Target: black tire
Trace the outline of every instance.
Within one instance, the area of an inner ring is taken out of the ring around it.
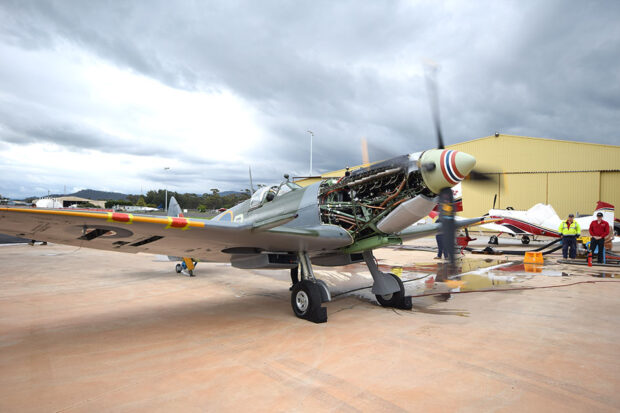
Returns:
[[[620,225],[614,225],[614,236],[620,236]]]
[[[528,245],[530,242],[530,240],[529,236],[525,235],[523,235],[521,241],[523,245]]]
[[[182,271],[182,265],[178,263],[177,263],[175,267],[176,274],[177,273],[181,273]]]
[[[320,287],[314,283],[308,280],[303,280],[293,286],[291,297],[291,303],[294,314],[299,318],[308,320],[317,323],[319,323],[327,321],[326,309],[321,307],[321,301],[322,303]]]
[[[498,237],[496,235],[492,235],[494,236],[491,236],[488,242],[488,244],[494,245],[498,245]]]
[[[390,273],[390,275],[395,278],[398,283],[400,290],[394,293],[385,295],[375,295],[376,298],[380,305],[384,307],[396,307],[400,306],[404,299],[405,295],[405,290],[404,285],[400,277]]]

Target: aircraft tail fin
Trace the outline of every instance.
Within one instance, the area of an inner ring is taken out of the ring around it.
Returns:
[[[174,196],[170,198],[170,200],[168,208],[168,216],[179,217],[183,217],[182,209],[177,201],[174,197]]]
[[[600,211],[607,210],[612,210],[612,212],[615,208],[614,205],[602,201],[598,201],[596,207],[596,211],[602,210]]]

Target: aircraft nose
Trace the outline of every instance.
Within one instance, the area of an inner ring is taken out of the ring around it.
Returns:
[[[473,156],[463,152],[457,152],[454,160],[455,168],[459,174],[459,175],[464,177],[468,175],[473,169],[476,163],[476,159]]]
[[[472,155],[459,151],[448,149],[435,149],[424,152],[418,161],[418,165],[421,171],[422,176],[427,187],[437,195],[444,188],[455,186],[467,176],[473,169],[476,163],[476,159]]]

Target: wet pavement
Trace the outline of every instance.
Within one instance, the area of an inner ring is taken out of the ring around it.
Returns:
[[[482,257],[466,255],[454,272],[444,263],[432,259],[433,252],[382,250],[376,252],[382,270],[400,274],[415,306],[412,311],[381,308],[370,291],[371,277],[364,265],[331,268],[315,267],[316,276],[327,282],[335,299],[326,305],[330,321],[319,325],[297,319],[291,314],[288,271],[249,271],[233,269],[227,264],[200,264],[193,279],[174,273],[173,263],[156,261],[155,256],[122,254],[54,245],[29,247],[24,245],[0,247],[0,411],[223,411],[239,409],[258,411],[615,411],[620,409],[619,283],[618,272],[557,264],[557,256],[546,257],[544,267],[532,267],[510,257]]]
[[[379,267],[381,271],[398,275],[403,280],[407,295],[411,296],[415,306],[417,298],[436,295],[443,300],[446,293],[455,294],[466,292],[497,290],[508,290],[521,291],[523,287],[560,286],[577,278],[582,279],[584,275],[599,278],[620,278],[620,271],[608,270],[604,271],[589,269],[585,270],[571,266],[550,263],[546,265],[524,264],[522,260],[482,258],[475,256],[468,256],[459,260],[453,265],[447,262],[428,261],[404,266],[384,264],[379,259]],[[358,297],[370,302],[377,302],[370,290],[372,286],[372,278],[365,264],[360,263],[336,268],[315,267],[315,275],[327,283],[334,298],[348,296]],[[270,276],[274,272],[264,271],[254,271],[265,276]]]

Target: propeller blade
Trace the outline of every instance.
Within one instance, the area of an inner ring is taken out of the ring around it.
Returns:
[[[452,265],[455,261],[455,240],[456,234],[455,221],[454,217],[455,215],[454,200],[453,193],[451,188],[445,188],[440,191],[439,198],[439,218],[441,225],[442,241],[444,250],[448,251],[448,255]]]
[[[440,125],[440,119],[437,84],[436,77],[438,69],[438,65],[429,63],[427,63],[425,67],[425,75],[427,91],[429,99],[430,107],[436,132],[438,149],[445,149],[443,138]]]
[[[362,163],[365,164],[369,164],[370,162],[368,149],[368,145],[367,141],[365,137],[363,137],[361,142],[362,158]]]
[[[430,172],[436,169],[436,164],[432,162],[422,163],[421,168],[425,171]]]
[[[472,181],[491,182],[496,182],[497,180],[496,174],[493,174],[472,170],[466,178],[467,179]]]

